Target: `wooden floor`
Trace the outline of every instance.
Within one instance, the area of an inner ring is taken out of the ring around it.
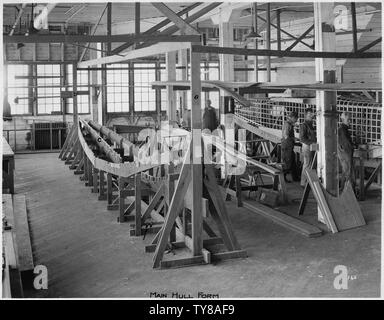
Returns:
[[[28,214],[32,236],[32,244],[35,264],[42,264],[48,267],[49,286],[48,290],[25,292],[28,297],[151,297],[151,293],[166,294],[170,297],[175,293],[199,297],[198,292],[217,294],[222,298],[232,297],[377,297],[380,293],[380,251],[381,199],[375,196],[361,203],[367,226],[333,235],[327,234],[321,237],[310,239],[282,227],[243,208],[236,208],[234,202],[228,202],[229,212],[240,243],[250,256],[246,259],[226,261],[215,265],[199,266],[169,270],[152,270],[152,254],[144,254],[144,245],[150,241],[150,236],[145,239],[129,237],[129,224],[117,224],[117,211],[107,211],[105,202],[98,201],[95,194],[57,158],[57,154],[26,154],[16,156],[16,193],[26,193]],[[354,279],[349,281],[348,290],[334,290],[334,267],[341,264],[347,267]],[[314,203],[308,207],[305,219],[314,221]],[[298,204],[294,203],[282,209],[293,215]]]

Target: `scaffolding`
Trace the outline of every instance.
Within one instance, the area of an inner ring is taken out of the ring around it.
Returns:
[[[251,103],[251,107],[246,107],[238,105],[235,109],[235,114],[239,117],[256,126],[261,126],[267,128],[281,130],[286,118],[290,112],[295,111],[298,113],[298,123],[304,122],[305,108],[317,109],[315,104],[292,101],[263,98],[256,99],[250,99]],[[382,104],[373,102],[363,101],[357,101],[339,98],[337,101],[337,110],[340,114],[347,110],[351,115],[351,131],[352,137],[358,144],[381,145],[381,112]],[[341,123],[340,116],[339,123]]]

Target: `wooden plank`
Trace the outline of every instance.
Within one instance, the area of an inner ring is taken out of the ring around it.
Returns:
[[[30,271],[34,269],[34,264],[33,259],[31,242],[28,222],[26,204],[26,200],[25,195],[18,194],[13,196],[14,210],[15,227],[17,246],[18,255],[19,267],[20,272],[26,271]]]
[[[206,166],[206,173],[209,178],[204,180],[204,185],[206,186],[209,196],[210,205],[209,206],[211,215],[214,219],[220,231],[221,236],[228,250],[239,250],[240,248],[239,244],[233,230],[223,198],[217,186],[214,182],[215,180],[215,176],[211,166]]]
[[[353,52],[357,52],[358,50],[357,32],[356,9],[355,2],[351,2],[351,8],[352,26],[353,46]]]
[[[5,216],[7,223],[9,226],[14,227],[14,223],[13,204],[13,199],[11,194],[2,194],[2,204],[3,212]]]
[[[187,191],[189,184],[191,180],[191,171],[190,164],[184,163],[180,173],[180,177],[175,188],[175,193],[173,197],[167,214],[162,232],[155,252],[154,259],[153,267],[155,268],[159,267],[167,244],[167,240],[169,236],[179,212],[180,212],[184,197]],[[188,151],[186,156],[190,158],[190,151]]]
[[[334,220],[338,230],[342,231],[362,226],[366,224],[363,216],[358,202],[355,196],[350,182],[348,181],[342,193],[339,197],[334,197],[325,191],[324,194],[332,214]]]
[[[184,258],[179,258],[171,260],[162,260],[160,264],[160,268],[162,269],[169,268],[183,267],[188,266],[199,264],[204,264],[206,263],[203,255],[198,255],[196,256]]]
[[[364,52],[373,47],[382,41],[382,37],[381,37],[377,39],[368,44],[362,48],[357,51],[361,52]]]
[[[74,129],[74,126],[72,126],[65,140],[64,145],[63,145],[61,150],[59,154],[59,159],[62,159],[63,155],[66,150],[69,143],[72,138],[73,133],[76,132],[77,134],[77,130]]]
[[[7,294],[11,294],[12,298],[23,298],[23,290],[20,272],[18,268],[17,246],[15,239],[14,231],[5,231],[3,234],[3,245],[5,249],[5,257],[6,261],[9,280],[9,288],[4,288],[7,290]],[[4,296],[4,290],[3,293]]]
[[[316,170],[310,170],[306,169],[305,172],[309,184],[319,206],[321,212],[329,229],[334,233],[338,232],[338,229],[335,223],[334,219],[327,202],[325,197],[325,193],[322,187],[316,172]]]
[[[322,231],[318,228],[305,222],[273,209],[256,202],[252,202],[245,200],[244,201],[243,205],[248,209],[267,218],[280,225],[291,230],[308,237],[317,237],[322,235]]]
[[[134,59],[161,54],[173,51],[181,50],[190,48],[190,42],[163,42],[158,44],[147,47],[141,49],[133,50],[129,52],[123,56],[117,55],[119,56],[109,56],[101,58],[81,62],[77,63],[79,68],[103,64],[119,63]]]
[[[212,262],[216,262],[231,259],[246,258],[248,257],[247,252],[246,250],[238,250],[234,251],[230,251],[214,253],[211,252],[211,258]]]
[[[334,138],[337,134],[337,115],[336,111],[337,97],[336,92],[332,91],[320,91],[316,93],[316,122],[317,140],[319,147],[318,160],[319,168],[323,168],[318,172],[321,176],[321,183],[328,192],[337,196],[338,190],[338,182],[337,175],[338,163],[336,155],[337,153],[337,139]],[[315,34],[315,45],[317,50],[328,51],[332,51],[336,50],[336,38],[333,20],[334,3],[321,3],[319,2],[314,4]],[[323,57],[323,59],[316,59],[315,63],[316,77],[316,81],[320,82],[326,85],[332,85],[336,83],[336,59],[332,57]],[[330,225],[328,225],[333,232],[334,225],[331,220],[331,217],[326,217],[329,221]],[[322,197],[320,190],[317,196]],[[324,203],[324,210],[326,211]]]
[[[314,25],[313,25],[307,29],[300,37],[295,40],[293,44],[292,44],[286,49],[285,50],[285,51],[289,51],[291,50],[303,39],[314,29]]]
[[[136,236],[140,236],[141,234],[142,223],[141,206],[141,174],[136,174],[135,179],[135,230]]]
[[[164,27],[171,22],[168,18],[163,20],[157,24],[141,34],[142,35],[149,35],[153,34],[159,30],[160,29]],[[134,43],[133,41],[129,41],[120,46],[116,48],[112,51],[112,54],[117,54],[133,45]],[[178,16],[181,16],[187,13],[195,8],[201,4],[202,3],[197,2],[185,8],[177,13]]]
[[[98,200],[105,200],[107,199],[106,194],[106,188],[105,173],[101,170],[99,170],[99,193]]]
[[[168,18],[182,31],[183,31],[187,34],[199,34],[199,32],[184,20],[167,6],[163,3],[157,2],[152,2],[151,4]]]
[[[202,237],[203,229],[202,204],[203,179],[202,164],[202,154],[203,156],[201,131],[202,127],[201,99],[201,94],[200,59],[200,55],[191,52],[191,123],[192,131],[190,152],[191,170],[192,196],[193,200],[192,205],[192,243],[193,241],[192,254],[195,256],[200,255],[203,247]]]
[[[3,151],[2,155],[5,156],[14,156],[14,153],[12,149],[8,143],[5,137],[3,135],[2,140],[2,151]]]
[[[274,135],[264,131],[260,128],[256,127],[256,126],[249,123],[248,122],[237,115],[235,115],[234,118],[234,122],[239,126],[255,134],[256,135],[269,140],[274,143],[280,143],[281,141],[281,137]]]
[[[40,34],[32,35],[34,34],[26,36],[22,35],[4,36],[4,43],[35,43],[39,44],[44,43],[96,43],[101,42],[106,43],[121,42],[125,42],[129,41],[134,43],[146,41],[157,41],[173,43],[178,42],[200,42],[200,35],[190,35],[141,35],[124,34],[106,35],[62,35],[58,34],[52,35],[47,34],[45,35]]]
[[[323,58],[346,59],[376,58],[381,58],[381,52],[364,52],[360,53],[346,52],[338,52],[304,51],[284,51],[261,49],[248,49],[229,47],[206,46],[198,45],[192,45],[192,52],[199,53],[207,53],[226,54],[235,55],[252,56],[256,55],[261,56],[292,57],[301,58]]]
[[[377,167],[376,167],[365,185],[364,190],[365,194],[368,190],[370,186],[379,172],[380,172],[382,165],[381,161]]]
[[[8,250],[10,250],[10,241],[6,238],[9,238],[9,235],[12,235],[12,233],[8,231],[9,232],[3,232],[3,238],[2,236],[3,242],[3,248],[6,250],[3,253],[5,257],[5,268],[3,269],[2,288],[2,298],[10,298],[12,297],[11,290],[10,267],[9,268],[10,253],[8,253]]]
[[[141,219],[143,223],[149,217],[151,212],[152,212],[159,201],[164,195],[165,186],[163,183],[160,188],[155,195],[147,208],[144,212]]]

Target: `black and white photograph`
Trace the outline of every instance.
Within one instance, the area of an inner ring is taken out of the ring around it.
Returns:
[[[242,319],[240,307],[223,300],[296,299],[380,299],[382,295],[382,33],[382,2],[279,1],[263,2],[94,1],[34,2],[3,0],[0,5],[2,23],[0,99],[2,103],[2,275],[1,300],[105,299],[146,300],[149,306],[141,310],[147,319],[156,316],[199,319],[204,316]]]

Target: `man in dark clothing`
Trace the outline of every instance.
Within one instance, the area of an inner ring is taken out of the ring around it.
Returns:
[[[3,121],[12,121],[11,111],[11,107],[9,101],[8,102],[8,97],[5,93],[4,95],[3,100]]]
[[[286,179],[286,175],[290,172],[294,180],[294,173],[293,166],[295,154],[294,153],[294,145],[295,141],[294,130],[294,126],[298,119],[298,115],[297,112],[291,112],[288,117],[288,118],[284,123],[282,130],[281,149],[281,157],[283,165],[284,178],[287,182],[291,182]]]
[[[300,126],[300,142],[302,143],[303,165],[301,177],[301,186],[304,187],[307,179],[306,180],[305,169],[311,169],[312,162],[315,152],[310,150],[310,145],[316,142],[316,132],[313,126],[313,119],[315,115],[311,108],[305,109],[305,120]]]
[[[349,180],[352,183],[352,187],[355,188],[355,177],[353,163],[353,156],[354,146],[349,129],[350,119],[350,114],[347,112],[343,112],[341,116],[342,123],[338,129],[338,157],[341,167],[342,171],[340,181],[340,188],[343,189],[347,180]]]
[[[203,124],[202,129],[208,129],[212,132],[217,129],[219,123],[218,122],[218,121],[215,109],[211,106],[211,100],[207,100],[206,102],[206,106],[203,115]]]

